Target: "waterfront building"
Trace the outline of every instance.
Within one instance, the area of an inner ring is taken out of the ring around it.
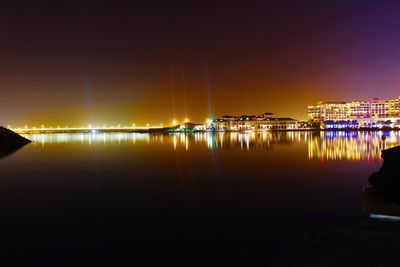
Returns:
[[[222,131],[229,130],[231,126],[231,123],[234,119],[234,117],[224,118],[225,116],[219,119],[215,119],[212,124],[214,129],[218,131]]]
[[[376,98],[375,98],[370,101],[371,107],[371,117],[374,118],[387,118],[389,115],[389,101],[387,100]]]
[[[349,107],[346,102],[329,102],[325,103],[325,120],[328,121],[339,121],[346,120],[348,117],[349,111]]]
[[[308,121],[311,123],[319,123],[323,121],[324,121],[325,113],[325,106],[323,102],[317,102],[317,104],[308,106]]]
[[[389,116],[392,117],[400,117],[400,95],[399,97],[389,100],[388,106],[389,112]]]
[[[184,123],[177,125],[173,127],[172,126],[173,131],[178,132],[191,131],[196,130],[200,128],[202,128],[203,125],[193,123],[189,122],[184,122]]]
[[[298,121],[294,119],[288,118],[275,118],[272,113],[266,113],[259,115],[252,115],[230,116],[226,115],[221,118],[215,119],[213,121],[209,128],[218,131],[256,131],[279,130],[292,130],[298,128]]]
[[[289,118],[275,118],[272,113],[268,112],[260,115],[244,115],[236,117],[232,120],[230,120],[230,124],[227,128],[233,131],[255,131],[278,130],[282,130],[297,129],[297,120]]]
[[[230,130],[239,131],[253,130],[253,131],[257,130],[257,121],[256,116],[252,116],[244,115],[238,117],[234,120],[230,122]]]
[[[196,125],[194,128],[195,131],[205,131],[209,130],[208,125],[206,124],[198,124],[200,125]]]
[[[261,130],[283,130],[281,129],[287,130],[291,130],[298,129],[298,121],[294,119],[290,118],[268,118],[268,119],[261,121],[258,122],[258,129]]]
[[[337,121],[346,120],[350,114],[349,109],[349,105],[345,102],[319,102],[313,106],[308,106],[308,120],[312,123],[317,122],[322,123],[326,121]]]
[[[370,102],[366,101],[353,101],[348,104],[349,108],[348,109],[350,113],[349,116],[350,119],[369,118],[371,117],[371,106]]]
[[[377,98],[375,98],[369,101],[335,102],[318,102],[314,105],[308,106],[308,121],[310,125],[317,126],[319,125],[323,128],[375,128],[398,127],[400,120],[400,97],[399,97],[388,100]]]

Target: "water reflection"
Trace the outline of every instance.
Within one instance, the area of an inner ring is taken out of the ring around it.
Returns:
[[[308,139],[308,151],[310,159],[331,160],[344,160],[359,161],[364,160],[369,161],[376,160],[380,160],[381,156],[381,150],[393,147],[400,144],[400,132],[321,132]]]
[[[47,134],[25,135],[35,142],[34,145],[39,145],[43,147],[47,145],[56,144],[79,143],[88,145],[99,144],[125,144],[130,143],[134,145],[137,143],[160,144],[170,146],[174,149],[181,149],[188,150],[193,146],[203,146],[209,149],[230,148],[235,148],[243,150],[270,150],[276,145],[284,145],[303,144],[308,146],[308,159],[330,160],[373,161],[380,160],[381,150],[395,146],[400,144],[400,132],[299,132],[267,132],[259,133],[251,132],[211,133],[179,134],[163,135],[135,133],[105,133],[83,134]]]
[[[4,144],[0,144],[0,159],[7,157],[11,155],[20,149],[24,147],[28,143],[15,143],[17,144],[8,145]]]

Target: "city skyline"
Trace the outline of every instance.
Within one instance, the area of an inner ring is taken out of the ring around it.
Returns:
[[[344,101],[318,101],[316,105],[308,105],[305,111],[305,118],[300,118],[294,117],[292,118],[298,121],[317,121],[332,120],[336,121],[354,119],[368,118],[372,117],[379,118],[391,117],[400,119],[400,96],[388,99],[378,98],[367,99],[357,98],[356,100]],[[226,114],[220,115],[206,118],[200,121],[196,121],[192,120],[188,117],[182,118],[173,118],[168,121],[161,121],[157,123],[136,124],[135,122],[121,123],[117,120],[113,123],[108,124],[104,123],[93,123],[91,122],[71,125],[58,123],[34,125],[30,124],[18,125],[7,124],[7,128],[21,129],[28,128],[33,129],[48,128],[46,129],[57,128],[86,128],[84,129],[93,128],[109,128],[121,128],[150,127],[152,128],[173,126],[190,122],[192,123],[207,124],[212,119],[216,119],[226,117],[233,117],[249,116],[249,114],[239,113],[235,112],[236,115]],[[336,113],[329,114],[328,118],[323,120],[314,118],[316,112],[318,113],[321,105],[342,105],[343,107],[338,117]],[[374,102],[379,105],[385,103],[385,107],[376,107],[374,116],[371,112],[371,102]],[[275,117],[276,113],[264,112],[261,114],[267,114],[270,116]],[[318,111],[313,111],[316,107]],[[385,116],[385,108],[387,113]],[[287,118],[290,116],[282,116]]]
[[[397,266],[400,249],[396,238],[400,230],[400,67],[400,0],[394,0],[217,0],[49,0],[29,1],[2,0],[0,4],[0,209],[2,216],[1,250],[3,266],[246,266]]]
[[[306,2],[291,1],[247,2],[231,1],[227,4],[208,1],[180,3],[176,1],[139,1],[110,3],[105,1],[86,1],[78,5],[71,2],[44,1],[39,3],[6,3],[2,5],[3,14],[0,19],[1,50],[0,85],[3,100],[0,106],[0,123],[6,125],[44,125],[120,124],[156,125],[186,118],[200,122],[207,118],[231,113],[260,114],[266,110],[282,116],[306,119],[305,106],[323,99],[348,101],[360,97],[368,99],[375,97],[389,98],[398,93],[400,63],[396,61],[400,39],[396,34],[400,24],[398,13],[400,4],[394,1],[377,2],[365,0],[361,6],[358,1]]]

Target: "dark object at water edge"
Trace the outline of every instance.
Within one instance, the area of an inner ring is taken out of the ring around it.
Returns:
[[[400,250],[398,243],[400,236],[400,223],[390,221],[369,219],[354,217],[311,215],[307,219],[301,236],[294,236],[280,252],[272,266],[309,266],[307,267],[318,266],[398,266],[398,257]]]
[[[385,161],[379,171],[372,174],[369,178],[369,183],[373,186],[377,193],[381,194],[381,195],[386,198],[400,203],[400,146],[398,146],[393,148],[382,151],[382,157]]]
[[[7,156],[13,153],[24,146],[29,143],[31,143],[31,141],[10,130],[0,126],[0,158],[6,157]]]

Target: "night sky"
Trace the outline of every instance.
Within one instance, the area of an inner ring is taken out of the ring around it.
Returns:
[[[339,100],[368,99],[374,97],[390,98],[400,95],[400,1],[302,1],[296,0],[260,1],[58,1],[2,1],[0,7],[0,124],[16,126],[52,125],[77,126],[91,124],[169,124],[173,118],[180,120],[186,117],[201,123],[208,117],[229,114],[255,114],[270,111],[279,116],[305,119],[307,105],[320,100]]]

